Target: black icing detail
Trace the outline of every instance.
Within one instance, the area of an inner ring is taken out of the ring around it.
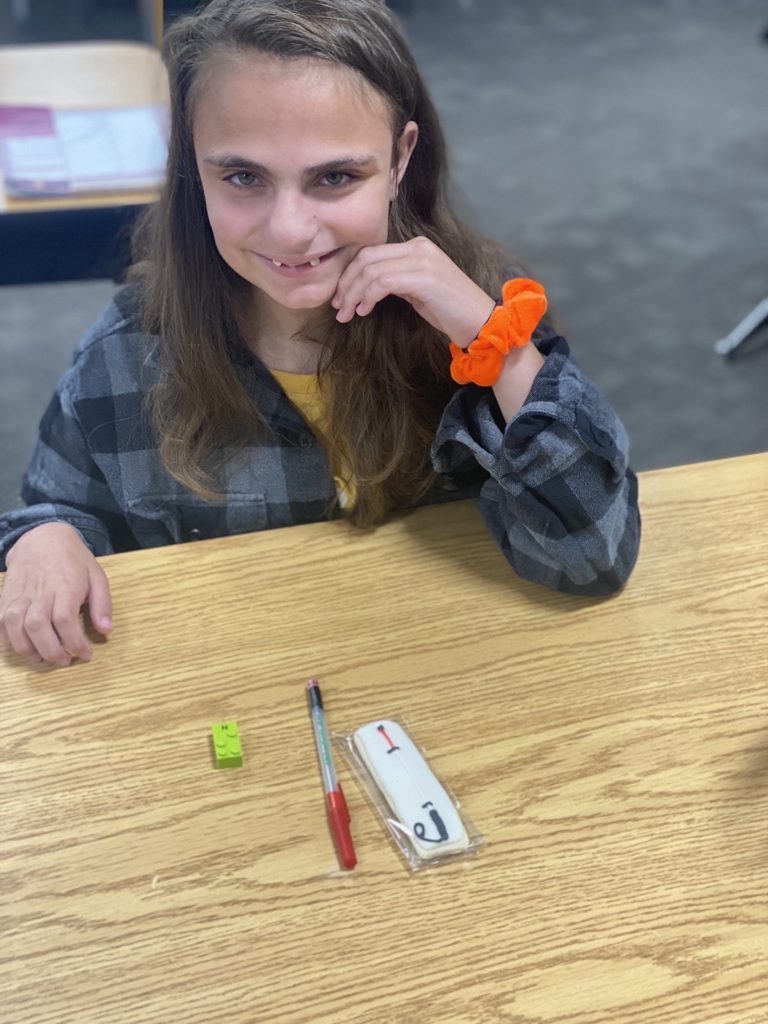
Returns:
[[[430,807],[429,815],[438,832],[438,838],[433,838],[426,835],[426,826],[421,822],[415,823],[413,830],[418,839],[424,842],[438,843],[446,841],[449,837],[448,832],[442,819],[438,812],[434,807],[430,801],[423,805],[424,808]]]

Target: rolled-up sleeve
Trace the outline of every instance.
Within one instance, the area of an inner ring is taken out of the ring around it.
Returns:
[[[445,411],[431,452],[436,471],[449,478],[467,473],[472,461],[487,473],[476,500],[488,528],[512,567],[523,577],[554,590],[600,596],[619,590],[629,577],[637,557],[640,538],[637,480],[628,463],[628,440],[623,426],[598,388],[584,376],[570,358],[567,343],[560,337],[537,343],[546,359],[520,412],[505,426],[491,389],[469,385],[457,391]]]

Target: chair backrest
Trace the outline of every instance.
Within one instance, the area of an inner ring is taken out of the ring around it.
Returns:
[[[163,0],[138,0],[139,6],[139,11],[142,23],[143,38],[154,45],[159,49],[162,45],[164,14],[164,5]]]

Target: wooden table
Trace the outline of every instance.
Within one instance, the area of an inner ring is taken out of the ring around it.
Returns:
[[[514,578],[485,533],[471,503],[415,512],[367,536],[333,523],[105,558],[115,597],[115,630],[90,664],[59,671],[34,668],[8,653],[0,658],[3,837],[0,846],[0,1019],[9,1024],[196,1024],[220,1020],[232,1024],[551,1024],[764,1024],[768,1010],[768,575],[767,454],[643,474],[644,539],[640,563],[622,595],[601,601],[551,594]],[[338,765],[351,808],[360,867],[351,874],[339,871],[328,831],[303,686],[312,673],[322,681],[330,727],[342,733],[378,716],[401,715],[489,844],[471,859],[410,874],[345,763]],[[238,720],[246,757],[242,769],[215,770],[209,725],[230,718]]]

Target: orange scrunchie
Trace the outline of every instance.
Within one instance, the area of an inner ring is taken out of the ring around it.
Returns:
[[[547,307],[547,302],[543,287],[535,281],[528,279],[514,279],[505,283],[502,288],[502,304],[497,306],[481,329],[476,339],[464,350],[451,341],[450,348],[452,359],[450,370],[453,380],[461,385],[472,382],[481,386],[489,386],[496,382],[501,372],[505,357],[512,347],[521,347],[529,342]]]

